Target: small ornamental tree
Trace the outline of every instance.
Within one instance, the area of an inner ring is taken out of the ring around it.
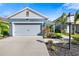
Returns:
[[[4,36],[8,36],[9,34],[9,22],[1,20],[3,19],[1,17],[0,20],[0,36],[1,34],[4,38]]]

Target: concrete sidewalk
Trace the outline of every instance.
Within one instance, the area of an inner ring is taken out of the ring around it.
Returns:
[[[0,40],[0,56],[49,56],[48,51],[45,44],[44,43],[43,41],[42,43],[43,39],[41,36],[37,37],[33,37],[35,36],[31,37],[30,36],[28,37],[23,37],[19,36],[21,37],[10,37]]]

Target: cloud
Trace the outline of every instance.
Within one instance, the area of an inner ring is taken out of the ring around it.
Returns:
[[[71,9],[78,10],[79,8],[79,3],[66,3],[62,6],[65,7],[67,9]]]
[[[60,16],[59,17],[61,16],[63,12],[70,13],[68,12],[72,12],[73,15],[77,9],[78,11],[79,7],[79,3],[66,3],[62,5],[58,8],[57,8],[56,12],[56,16]],[[56,20],[58,17],[55,17]],[[73,10],[74,10],[74,11],[73,12]]]
[[[60,17],[62,13],[65,12],[67,13],[72,12],[73,14],[73,9],[75,13],[76,10],[79,10],[79,3],[66,3],[64,4],[57,9],[56,11],[56,15],[60,15]]]
[[[57,8],[55,14],[57,15],[54,16],[55,18],[56,19],[60,17],[64,11],[64,5],[61,6]],[[58,16],[58,17],[57,18],[57,16]]]

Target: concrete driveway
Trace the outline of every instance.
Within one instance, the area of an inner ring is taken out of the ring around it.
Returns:
[[[34,36],[36,37],[32,36],[34,37],[30,36],[25,36],[27,37],[23,36],[25,37],[21,36],[23,37],[19,36],[21,37],[10,37],[0,40],[0,56],[48,56],[49,55],[45,44],[44,43],[43,41],[42,43],[43,39],[41,36]]]

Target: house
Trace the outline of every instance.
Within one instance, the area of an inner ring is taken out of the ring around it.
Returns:
[[[9,19],[10,23],[10,35],[13,36],[40,36],[41,35],[42,37],[43,31],[42,30],[44,26],[45,22],[46,20],[47,22],[48,17],[44,15],[43,15],[40,13],[30,8],[27,7],[15,13],[13,13],[13,14],[8,16],[7,18]]]
[[[69,26],[68,22],[70,18],[71,26],[71,33],[74,33],[74,18],[75,18],[73,14],[69,15],[71,16],[67,16],[66,23],[65,24],[61,24],[58,20],[59,19],[57,19],[53,21],[54,27],[54,32],[59,31],[60,32],[62,26],[64,26],[64,29],[66,33],[69,33]],[[79,33],[79,20],[76,21],[75,29],[75,33]]]

